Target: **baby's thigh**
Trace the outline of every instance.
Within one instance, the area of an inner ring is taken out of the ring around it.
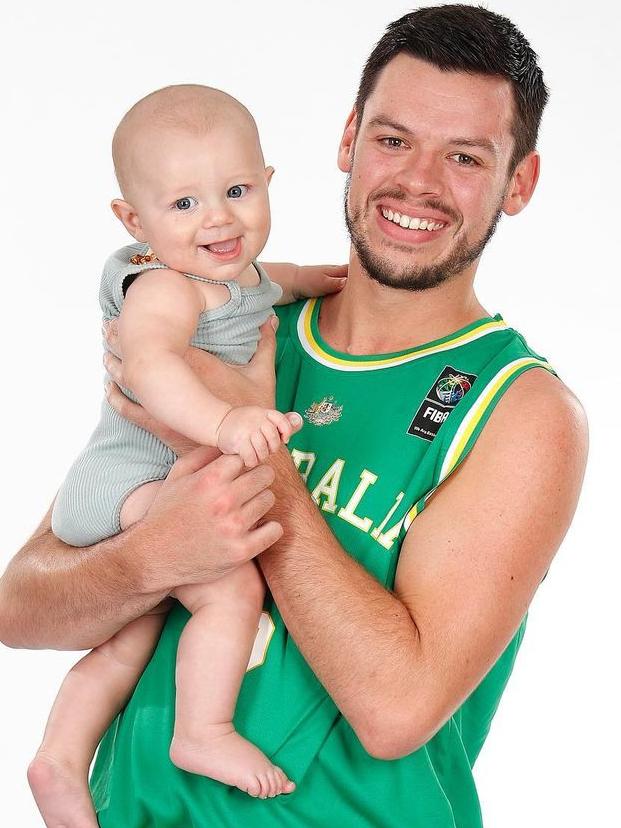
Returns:
[[[216,581],[183,585],[177,588],[170,594],[178,600],[192,613],[204,607],[219,607],[226,606],[235,607],[237,612],[244,608],[251,612],[261,613],[265,594],[265,584],[257,566],[253,561],[249,561],[230,572]]]
[[[52,516],[52,529],[59,538],[72,546],[88,546],[121,531],[121,511],[126,499],[145,484],[165,479],[176,458],[167,447],[147,432],[122,419],[108,404],[104,403],[100,422],[85,448],[73,464],[57,495]],[[144,509],[145,496],[149,490],[145,490],[139,497]],[[151,487],[151,501],[155,493]]]
[[[142,518],[145,514],[153,502],[162,484],[162,480],[158,480],[145,483],[132,491],[125,499],[121,507],[120,514],[120,524],[121,530],[124,530]]]

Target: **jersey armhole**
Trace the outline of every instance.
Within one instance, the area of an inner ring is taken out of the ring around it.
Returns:
[[[466,459],[496,406],[506,391],[518,377],[527,371],[536,368],[544,369],[556,376],[554,369],[544,359],[529,356],[512,361],[500,369],[471,401],[469,406],[460,412],[461,415],[451,432],[451,436],[446,439],[436,466],[435,481],[431,489],[410,508],[404,520],[403,529],[405,534],[415,519],[424,509],[432,497],[443,483]]]

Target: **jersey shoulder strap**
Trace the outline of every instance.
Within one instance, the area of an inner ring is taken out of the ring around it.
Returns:
[[[415,518],[424,508],[426,503],[444,481],[455,471],[468,455],[501,398],[514,381],[525,372],[534,368],[540,368],[557,375],[546,359],[533,352],[516,330],[508,343],[488,364],[485,369],[478,377],[471,390],[452,413],[440,430],[437,437],[440,441],[440,446],[435,458],[432,487],[409,511],[404,522],[404,531],[408,529]]]

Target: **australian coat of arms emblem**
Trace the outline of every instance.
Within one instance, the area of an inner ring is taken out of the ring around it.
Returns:
[[[313,402],[305,412],[305,418],[311,423],[318,426],[327,425],[339,420],[341,416],[343,407],[342,405],[337,405],[333,396],[328,396],[323,398],[320,402]]]

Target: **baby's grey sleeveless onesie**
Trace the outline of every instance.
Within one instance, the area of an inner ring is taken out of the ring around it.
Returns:
[[[160,441],[148,432],[121,418],[104,398],[99,423],[86,446],[72,466],[56,498],[52,516],[52,528],[57,537],[74,546],[88,546],[121,531],[120,513],[123,502],[132,491],[145,482],[165,479],[177,456]],[[229,363],[243,364],[249,361],[256,349],[259,337],[259,328],[269,317],[272,306],[282,295],[281,287],[271,282],[263,269],[255,262],[260,281],[257,286],[241,287],[236,281],[216,282],[229,288],[230,298],[224,305],[201,313],[191,345],[206,350]],[[132,244],[115,252],[105,263],[100,290],[100,301],[104,321],[119,316],[126,291],[136,277],[146,270],[167,267],[158,260],[148,261],[148,245]],[[186,273],[189,278],[207,282],[214,281]]]

